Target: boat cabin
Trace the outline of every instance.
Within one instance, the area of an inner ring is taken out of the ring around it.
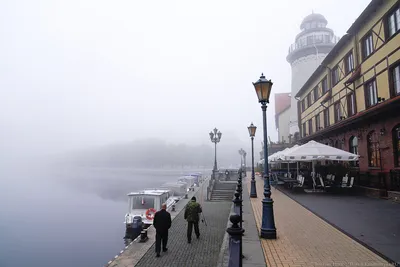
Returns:
[[[179,177],[178,181],[181,182],[186,182],[187,184],[187,188],[189,189],[194,187],[195,181],[195,177],[191,176],[183,176]]]
[[[172,205],[174,201],[172,197],[172,191],[168,189],[147,189],[137,192],[132,192],[128,194],[128,212],[125,217],[125,224],[131,224],[135,216],[141,216],[142,220],[145,225],[149,225],[153,223],[153,217],[155,212],[161,209],[162,203],[166,203],[168,210]]]
[[[173,196],[184,196],[187,192],[187,183],[177,182],[168,182],[161,185],[161,188],[169,189],[173,194]]]

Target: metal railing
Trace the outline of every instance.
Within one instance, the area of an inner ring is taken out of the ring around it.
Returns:
[[[242,205],[243,200],[242,199],[242,176],[243,170],[240,168],[238,172],[239,176],[236,190],[235,194],[235,198],[231,201],[234,203],[234,214],[230,216],[230,221],[232,224],[230,228],[229,226],[226,230],[230,236],[229,239],[229,260],[228,267],[242,267],[243,254],[242,251],[242,237],[245,230],[242,227],[243,218],[242,215],[243,214]]]
[[[308,36],[311,38],[307,38],[303,41],[298,41],[290,46],[288,52],[289,54],[298,49],[304,48],[305,47],[309,47],[320,44],[336,44],[340,39],[339,37],[335,36],[329,36],[329,38],[325,38],[325,36],[323,35],[317,38],[317,35],[313,36]]]

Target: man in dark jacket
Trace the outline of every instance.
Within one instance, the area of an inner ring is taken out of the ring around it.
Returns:
[[[165,252],[169,249],[167,249],[168,235],[168,231],[171,226],[171,217],[170,213],[166,211],[167,206],[165,205],[167,204],[162,204],[162,209],[159,211],[155,213],[154,217],[153,224],[156,230],[156,243],[155,247],[156,253],[156,257],[160,257],[161,245],[161,240],[162,242],[163,252]]]
[[[191,201],[186,205],[184,216],[184,219],[186,219],[188,223],[187,234],[188,243],[191,243],[192,231],[194,225],[194,228],[197,239],[199,239],[200,235],[199,226],[199,215],[202,211],[201,205],[200,204],[196,202],[196,198],[192,197]]]

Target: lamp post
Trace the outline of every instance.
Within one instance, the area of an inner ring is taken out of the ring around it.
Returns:
[[[243,163],[243,157],[242,157],[244,149],[243,151],[242,147],[239,151],[238,149],[238,152],[240,156],[241,161],[240,165],[240,169],[242,167]]]
[[[251,140],[251,144],[252,162],[251,160],[252,165],[252,169],[251,184],[250,197],[253,198],[257,198],[256,185],[255,177],[254,162],[254,138],[256,131],[256,129],[257,127],[253,125],[253,122],[248,128],[248,129]]]
[[[247,153],[245,152],[243,153],[243,157],[244,165],[243,163],[244,167],[244,177],[247,177],[246,167],[247,169],[246,164],[246,157]]]
[[[217,171],[217,151],[216,146],[217,148],[217,143],[219,143],[221,139],[222,134],[217,128],[213,128],[215,129],[211,132],[209,134],[211,141],[212,142],[215,144],[215,157],[213,171],[213,179],[215,179],[215,175]]]
[[[267,239],[276,239],[276,231],[274,219],[273,205],[273,201],[271,197],[271,189],[269,177],[268,162],[267,132],[267,120],[266,115],[267,103],[269,103],[269,98],[272,86],[271,80],[267,80],[262,73],[259,80],[253,83],[259,102],[262,106],[263,117],[264,147],[264,199],[262,200],[263,208],[262,218],[261,233],[261,237]]]

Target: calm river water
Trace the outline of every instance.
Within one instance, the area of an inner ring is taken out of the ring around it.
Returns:
[[[127,207],[127,193],[149,187],[155,187],[167,181],[176,181],[178,177],[184,173],[203,170],[142,170],[123,168],[84,168],[40,165],[32,164],[15,165],[9,164],[0,168],[0,267],[73,267],[101,267],[110,260],[125,246],[123,238],[125,231],[123,220]]]

